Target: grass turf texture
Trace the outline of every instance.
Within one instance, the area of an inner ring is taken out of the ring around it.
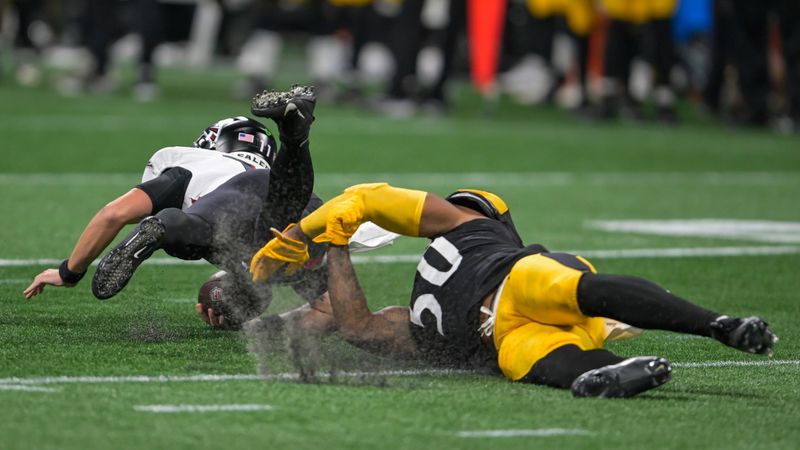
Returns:
[[[566,391],[510,383],[500,378],[466,375],[433,375],[330,381],[309,385],[288,381],[36,384],[50,392],[0,389],[2,448],[196,448],[200,447],[347,448],[529,448],[535,446],[566,448],[794,448],[800,441],[798,364],[732,367],[676,366],[672,383],[630,401],[576,400]],[[460,186],[493,190],[509,202],[522,237],[557,250],[767,245],[762,242],[610,233],[586,228],[589,220],[725,218],[734,219],[800,221],[800,142],[795,138],[726,130],[696,121],[673,129],[625,125],[594,126],[576,123],[559,113],[502,105],[494,117],[483,117],[474,97],[466,97],[453,118],[389,121],[352,109],[320,105],[312,137],[318,192],[327,198],[352,183],[381,180],[446,194]],[[225,79],[166,71],[164,100],[149,105],[134,104],[123,96],[65,99],[48,92],[0,86],[0,129],[4,156],[0,176],[0,259],[63,258],[94,211],[135,184],[148,156],[160,146],[190,143],[204,126],[222,116],[246,113],[246,104],[225,99]],[[200,284],[215,270],[209,266],[144,266],[121,295],[104,303],[92,299],[87,281],[74,289],[49,288],[35,300],[26,303],[20,293],[42,266],[0,267],[0,295],[5,311],[0,317],[0,377],[255,374],[255,364],[239,334],[211,330],[195,318],[192,303]],[[713,258],[593,259],[600,271],[645,276],[709,308],[735,314],[758,314],[768,319],[780,337],[775,360],[800,360],[797,329],[800,255]],[[708,340],[651,331],[637,339],[610,346],[621,355],[658,354],[676,363],[768,360],[736,352]],[[407,304],[414,263],[361,265],[357,267],[371,305]],[[156,414],[134,410],[138,404],[271,404],[272,411]],[[459,438],[458,431],[553,429],[579,430],[578,434],[543,437]],[[407,239],[378,254],[412,254],[425,243]],[[347,361],[361,356],[333,339],[324,348]],[[283,290],[270,310],[276,313],[298,304],[293,295]],[[279,355],[273,369],[277,374],[292,368]],[[386,361],[370,358],[366,368],[386,367]],[[203,87],[206,97],[191,96]]]

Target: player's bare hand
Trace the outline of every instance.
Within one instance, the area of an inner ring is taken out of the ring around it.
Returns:
[[[68,284],[64,283],[59,274],[58,269],[47,269],[36,276],[30,286],[23,291],[23,293],[26,299],[30,299],[43,292],[44,288],[48,285],[69,287],[73,287],[75,284]]]
[[[201,319],[212,327],[215,328],[222,328],[225,324],[224,320],[224,316],[215,314],[214,310],[211,308],[205,309],[201,303],[197,303],[195,307],[196,310]]]

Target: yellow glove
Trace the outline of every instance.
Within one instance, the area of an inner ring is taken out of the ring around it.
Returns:
[[[270,228],[274,237],[252,257],[250,265],[250,270],[253,282],[265,282],[279,269],[286,264],[289,264],[285,271],[286,275],[292,275],[309,259],[309,255],[307,245],[303,242],[288,237],[284,234],[296,225],[291,223],[282,233],[274,228]]]
[[[349,239],[363,222],[365,209],[363,199],[358,195],[354,195],[346,199],[333,204],[327,215],[326,228],[324,232],[313,239],[314,242],[321,243],[329,243],[342,246],[348,245]]]

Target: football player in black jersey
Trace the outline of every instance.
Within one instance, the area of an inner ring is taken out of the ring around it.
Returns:
[[[244,117],[225,118],[209,126],[191,147],[167,147],[155,153],[148,163],[141,183],[100,210],[85,228],[68,259],[57,269],[48,269],[39,274],[24,292],[26,299],[40,294],[47,285],[73,287],[81,280],[90,264],[109,244],[126,224],[139,223],[132,233],[102,259],[93,279],[92,290],[97,298],[105,299],[117,294],[129,281],[137,267],[160,247],[174,257],[191,260],[203,258],[227,271],[226,296],[238,298],[239,307],[228,311],[227,324],[218,311],[196,305],[201,318],[213,326],[236,324],[263,311],[271,300],[270,289],[253,289],[247,269],[251,255],[271,237],[267,229],[271,226],[283,227],[322,204],[321,200],[312,194],[314,175],[308,143],[316,97],[311,88],[296,86],[287,92],[264,92],[253,100],[252,111],[255,115],[273,119],[278,125],[282,147],[278,153],[274,137],[260,122]],[[304,270],[299,274],[278,280],[292,284],[301,295],[311,302],[326,291],[325,271]],[[324,246],[316,250],[320,261],[324,252]]]
[[[644,329],[659,329],[710,337],[741,351],[769,355],[777,338],[759,317],[736,318],[710,311],[678,297],[650,281],[631,276],[597,274],[592,264],[580,256],[550,252],[540,245],[524,246],[514,227],[507,205],[497,195],[477,190],[460,190],[444,199],[425,192],[395,188],[385,183],[352,186],[271,241],[255,255],[250,265],[254,280],[265,280],[285,264],[294,265],[304,262],[303,247],[310,240],[329,243],[328,259],[330,299],[337,328],[344,338],[355,345],[380,353],[417,357],[452,367],[498,370],[510,380],[570,388],[575,396],[608,397],[629,397],[663,384],[671,378],[671,365],[666,359],[654,356],[623,358],[603,349],[608,334],[606,318]],[[417,268],[410,307],[391,307],[372,313],[358,284],[346,246],[349,237],[365,219],[403,235],[425,237],[432,239]]]

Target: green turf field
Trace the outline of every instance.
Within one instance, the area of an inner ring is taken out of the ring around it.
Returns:
[[[648,448],[791,449],[800,447],[800,335],[798,331],[800,278],[800,138],[730,130],[693,118],[680,127],[580,124],[557,112],[502,104],[494,116],[485,117],[475,97],[467,96],[453,117],[390,121],[347,107],[320,105],[312,137],[319,194],[327,198],[353,183],[383,180],[444,195],[461,186],[492,190],[508,201],[522,237],[555,250],[577,251],[588,256],[602,272],[633,274],[650,278],[706,307],[736,315],[762,314],[781,337],[772,359],[742,354],[705,339],[655,332],[609,346],[621,355],[658,354],[675,363],[673,381],[630,401],[573,399],[568,391],[517,384],[486,376],[436,372],[362,355],[333,338],[322,344],[322,367],[337,369],[335,376],[320,375],[317,385],[291,380],[292,368],[280,350],[271,358],[267,380],[258,380],[255,360],[240,334],[211,330],[194,316],[193,305],[198,287],[216,269],[207,265],[144,265],[121,295],[102,303],[93,298],[86,280],[75,289],[50,288],[30,302],[20,294],[36,273],[67,256],[84,225],[97,209],[135,184],[149,155],[162,146],[189,144],[208,123],[220,117],[247,113],[247,104],[227,99],[228,74],[202,75],[165,72],[165,98],[153,104],[135,104],[126,95],[67,99],[43,89],[27,90],[0,84],[0,204],[0,299],[4,308],[0,318],[0,449],[214,448]],[[357,268],[371,305],[408,304],[415,263],[408,261],[425,243],[408,239],[364,257]],[[617,230],[633,220],[674,227],[662,234]],[[281,290],[270,310],[277,313],[299,304],[293,293]],[[226,405],[250,405],[251,411],[207,411]],[[186,405],[183,412],[159,413],[156,405]],[[710,227],[699,218],[726,221]],[[678,226],[694,230],[682,236],[673,228]],[[160,251],[154,259],[169,261]]]

